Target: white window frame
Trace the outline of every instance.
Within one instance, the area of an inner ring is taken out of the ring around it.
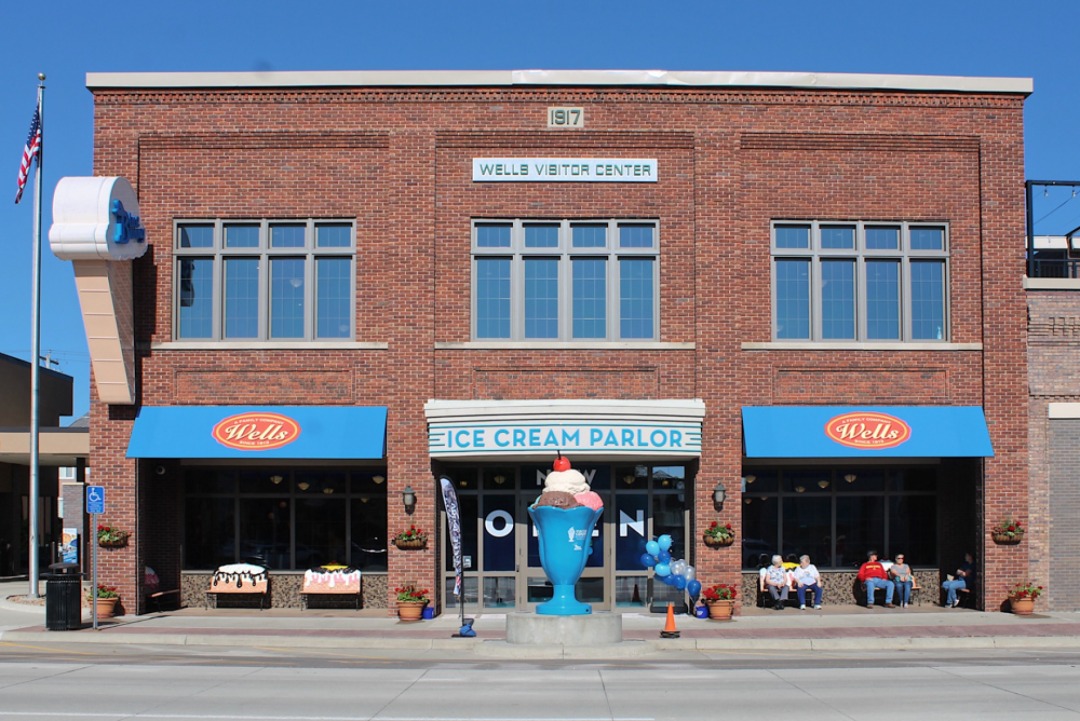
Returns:
[[[778,219],[771,222],[770,231],[771,320],[773,341],[786,342],[840,342],[870,343],[893,342],[916,343],[948,343],[951,335],[950,291],[950,232],[948,222]],[[855,260],[855,338],[823,338],[822,281],[822,261],[844,259]],[[867,324],[866,263],[874,260],[896,260],[899,264],[899,325],[900,337],[891,339],[869,338]],[[810,261],[810,338],[779,337],[777,260],[804,259]],[[942,325],[939,338],[913,338],[912,319],[911,264],[921,260],[941,261],[942,267]],[[853,225],[855,247],[842,249],[821,248],[821,228]],[[810,226],[809,248],[777,248],[777,229],[792,226]],[[899,249],[867,249],[866,244],[866,230],[876,228],[897,228],[899,232]],[[912,249],[910,245],[911,230],[920,228],[941,229],[943,241],[941,250]]]
[[[489,342],[583,343],[594,342],[656,342],[660,336],[660,222],[651,218],[585,218],[563,219],[527,218],[478,218],[471,221],[472,266],[470,335],[474,341]],[[548,257],[558,259],[558,332],[555,338],[525,338],[525,258]],[[573,338],[572,263],[574,258],[606,258],[605,338]],[[477,337],[478,260],[482,258],[510,258],[510,338]],[[620,260],[631,257],[652,259],[652,334],[646,337],[621,338],[620,333]],[[572,228],[584,225],[607,225],[605,248],[574,248],[572,244]],[[619,248],[619,227],[646,225],[653,227],[653,245],[647,248]],[[525,247],[525,227],[532,225],[558,225],[558,247],[530,248]],[[492,225],[511,225],[510,247],[478,247],[477,228]]]
[[[173,300],[173,338],[180,341],[230,342],[241,341],[269,341],[284,343],[307,343],[319,341],[350,341],[356,337],[356,227],[354,219],[330,218],[263,218],[259,219],[231,218],[227,219],[185,218],[174,220],[173,265],[174,277]],[[270,338],[270,292],[269,287],[270,261],[275,258],[302,258],[304,262],[304,331],[302,337]],[[258,332],[254,338],[225,338],[224,276],[226,259],[255,258],[259,260],[258,299]],[[316,261],[325,258],[349,258],[349,329],[347,335],[322,338],[315,336],[318,319],[316,277]],[[188,259],[212,260],[212,331],[210,336],[181,336],[181,262]],[[270,247],[270,227],[281,225],[303,225],[305,229],[304,247]],[[316,247],[316,228],[323,225],[348,225],[350,245],[338,247]],[[225,247],[225,226],[259,226],[258,247]],[[181,229],[188,226],[213,226],[213,247],[181,248]]]

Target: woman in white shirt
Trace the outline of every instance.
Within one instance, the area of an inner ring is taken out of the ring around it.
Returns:
[[[809,555],[801,555],[800,560],[800,565],[793,570],[801,611],[806,609],[806,590],[811,590],[814,595],[814,609],[821,609],[823,591],[820,584],[820,574],[817,567],[810,563]]]

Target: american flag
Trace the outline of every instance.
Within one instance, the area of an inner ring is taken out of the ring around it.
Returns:
[[[27,140],[25,145],[18,175],[18,188],[15,200],[16,205],[20,202],[29,173],[32,162],[38,157],[41,150],[42,139],[39,109],[35,109]]]

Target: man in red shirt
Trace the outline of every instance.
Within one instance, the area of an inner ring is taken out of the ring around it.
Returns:
[[[867,596],[867,609],[874,609],[874,596],[876,588],[884,588],[886,593],[885,608],[895,608],[892,600],[895,589],[894,585],[889,579],[883,566],[878,560],[877,551],[868,551],[868,560],[860,568],[858,572],[858,579],[864,586]]]

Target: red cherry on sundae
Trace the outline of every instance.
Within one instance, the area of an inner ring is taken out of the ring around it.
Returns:
[[[570,460],[560,454],[553,463],[553,470],[560,472],[566,471],[571,468]]]

